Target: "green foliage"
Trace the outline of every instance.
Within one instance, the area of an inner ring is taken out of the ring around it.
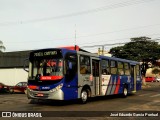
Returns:
[[[160,45],[156,42],[147,37],[140,37],[136,38],[131,38],[131,42],[127,43],[123,46],[121,46],[115,47],[110,49],[110,52],[113,56],[126,59],[134,60],[139,61],[143,61],[145,59],[152,59],[156,60],[156,59],[160,58]]]
[[[160,73],[160,69],[156,68],[155,67],[152,71],[152,74],[159,74]]]
[[[6,49],[5,46],[4,46],[2,41],[0,39],[0,52],[1,52]]]

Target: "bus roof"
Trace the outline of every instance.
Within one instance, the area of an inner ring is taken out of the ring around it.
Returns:
[[[79,46],[70,46],[66,47],[54,48],[50,48],[42,49],[34,50],[30,53],[35,52],[41,51],[45,50],[43,51],[50,50],[62,50],[67,51],[65,50],[70,51],[76,52],[77,50],[77,53],[86,54],[86,55],[99,57],[100,59],[104,59],[113,60],[117,61],[130,63],[132,65],[140,64],[140,63],[136,61],[130,60],[120,58],[105,56],[99,55],[92,53],[89,52],[79,48]]]
[[[132,65],[141,64],[139,62],[131,60],[124,59],[120,58],[112,57],[104,56],[100,56],[101,60],[102,59],[115,60],[115,61],[126,62],[131,64]]]
[[[59,50],[57,49],[62,50],[76,51],[80,51],[88,53],[91,53],[87,51],[80,48],[80,47],[76,45],[74,46],[67,46],[54,48],[46,48],[42,49],[32,50],[31,52],[43,51],[50,50]]]

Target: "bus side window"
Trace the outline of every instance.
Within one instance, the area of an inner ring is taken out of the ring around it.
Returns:
[[[124,63],[125,75],[130,75],[130,67],[129,63]]]
[[[110,64],[111,70],[111,74],[117,74],[117,61],[112,61],[114,60],[110,61],[111,63]]]
[[[102,60],[101,63],[101,71],[102,69],[101,73],[104,75],[109,75],[110,73],[109,60]]]
[[[80,74],[90,74],[91,72],[90,59],[90,57],[86,56],[80,56]]]
[[[124,63],[122,62],[118,62],[118,74],[120,75],[124,75]]]

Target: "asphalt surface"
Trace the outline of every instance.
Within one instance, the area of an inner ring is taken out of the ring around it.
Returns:
[[[47,120],[52,119],[60,120],[67,119],[76,119],[80,120],[91,119],[95,120],[100,119],[136,119],[140,120],[147,119],[159,119],[160,117],[160,82],[158,83],[147,83],[147,85],[142,87],[144,88],[140,91],[137,91],[136,93],[128,96],[127,98],[123,98],[119,96],[115,96],[97,97],[90,99],[88,103],[83,105],[78,102],[80,101],[34,101],[28,100],[25,94],[0,94],[0,111],[3,112],[13,112],[21,114],[26,112],[41,113],[42,117],[38,116],[39,118],[38,119],[43,119]],[[27,118],[28,114],[27,113],[27,117],[23,116],[17,117],[15,113],[14,118],[12,117],[12,119],[30,119],[28,120],[35,119],[37,118]],[[143,117],[143,114],[149,114],[153,116],[151,117]],[[124,113],[128,115],[127,117],[122,116]],[[158,113],[158,117],[152,117]],[[116,115],[114,117],[110,117],[111,114]],[[0,118],[1,119],[11,119],[11,118]],[[128,116],[131,114],[133,116]],[[140,116],[135,116],[137,115],[142,115]],[[116,114],[117,114],[119,115],[117,117]]]

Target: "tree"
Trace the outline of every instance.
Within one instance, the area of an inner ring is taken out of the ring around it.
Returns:
[[[160,69],[159,68],[155,68],[152,70],[152,74],[155,74],[155,76],[160,73]]]
[[[160,58],[160,53],[159,55],[160,49],[160,45],[156,42],[147,37],[139,37],[135,38],[131,38],[131,42],[127,43],[123,46],[121,46],[115,47],[110,49],[110,52],[113,56],[126,59],[134,60],[139,61],[143,61],[144,59],[149,61],[150,60],[155,60],[159,58]]]
[[[5,46],[4,46],[2,41],[0,39],[0,52],[4,51],[6,49]]]
[[[147,37],[143,36],[145,37],[141,37],[131,38],[131,42],[126,43],[124,46],[120,46],[116,47],[110,49],[110,52],[113,56],[121,58],[133,60],[137,61],[142,62],[141,70],[143,81],[144,86],[145,84],[145,79],[146,69],[147,71],[148,67],[152,67],[147,63],[151,63],[153,65],[158,58],[160,58],[160,45],[156,42],[152,40],[150,39],[152,38]]]

